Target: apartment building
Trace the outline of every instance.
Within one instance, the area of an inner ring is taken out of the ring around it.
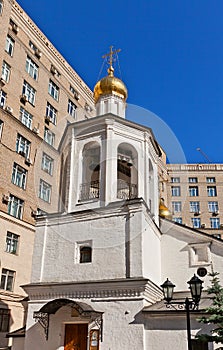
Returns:
[[[0,63],[2,67],[0,79],[0,159],[1,163],[0,174],[0,286],[0,348],[3,349],[10,345],[10,340],[5,337],[8,332],[20,328],[24,325],[26,312],[25,295],[20,285],[28,283],[30,279],[33,249],[35,216],[39,213],[63,210],[63,203],[61,202],[59,177],[61,169],[60,158],[57,149],[66,126],[75,120],[90,118],[95,114],[95,110],[92,92],[89,88],[19,5],[15,0],[0,0]]]
[[[172,216],[174,221],[203,231],[218,238],[223,238],[223,164],[167,164],[168,180],[166,184],[167,194],[167,206],[172,212]]]

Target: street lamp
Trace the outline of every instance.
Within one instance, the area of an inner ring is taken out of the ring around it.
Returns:
[[[185,306],[187,322],[187,334],[188,346],[188,350],[192,350],[191,336],[190,317],[190,310],[198,309],[199,304],[201,296],[202,289],[202,285],[203,281],[201,280],[194,274],[194,276],[187,283],[189,284],[189,288],[191,292],[191,299],[187,298],[186,296],[185,301],[181,302],[182,301],[172,301],[173,297],[173,293],[175,285],[167,278],[167,279],[161,286],[162,290],[163,288],[164,300],[166,301],[167,305],[183,305]]]

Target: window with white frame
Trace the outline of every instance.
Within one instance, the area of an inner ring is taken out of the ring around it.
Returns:
[[[7,253],[16,254],[17,254],[18,250],[19,236],[19,235],[13,233],[8,231],[7,233],[6,240],[6,246],[5,250]]]
[[[217,196],[217,191],[216,186],[207,186],[207,192],[208,196],[213,197],[213,196]]]
[[[194,196],[198,196],[199,195],[198,186],[190,186],[189,189],[189,196],[194,197]]]
[[[53,171],[53,158],[52,158],[48,155],[45,153],[43,153],[42,158],[42,170],[43,170],[49,174],[52,175]]]
[[[23,208],[24,206],[24,201],[17,197],[11,194],[10,195],[8,206],[8,214],[9,214],[15,217],[15,218],[22,219]]]
[[[182,208],[181,201],[175,201],[173,202],[172,203],[172,212],[175,213],[181,212]]]
[[[8,309],[1,308],[0,311],[0,332],[7,332],[9,331],[10,317],[10,310]]]
[[[50,120],[50,122],[54,124],[55,125],[56,125],[57,117],[57,110],[48,102],[47,101],[46,114],[46,118],[47,116]]]
[[[206,180],[207,183],[215,183],[216,181],[215,177],[207,177]]]
[[[30,129],[32,128],[32,122],[33,118],[32,114],[31,114],[26,110],[22,107],[20,107],[20,119],[23,124]]]
[[[24,82],[23,84],[22,95],[25,95],[27,98],[28,102],[32,104],[33,106],[35,103],[35,99],[36,91],[30,84],[25,81]]]
[[[182,224],[182,218],[180,217],[175,217],[174,216],[173,221],[177,223]]]
[[[0,94],[0,108],[4,108],[5,107],[7,94],[3,91],[1,89]]]
[[[40,198],[46,202],[50,203],[51,195],[52,186],[46,182],[44,180],[40,179],[39,192],[39,198]]]
[[[69,98],[68,103],[68,110],[67,110],[69,115],[72,115],[70,116],[75,117],[76,106]]]
[[[3,60],[2,69],[2,73],[1,78],[6,82],[10,81],[9,80],[10,75],[10,71],[11,67],[4,61]]]
[[[6,43],[5,50],[11,57],[13,54],[15,41],[8,35],[6,39]]]
[[[201,219],[199,218],[191,218],[192,222],[193,229],[194,228],[200,228],[201,226]]]
[[[2,14],[3,10],[3,2],[4,1],[0,0],[0,16]]]
[[[35,80],[39,79],[38,78],[38,68],[39,68],[37,64],[28,56],[27,56],[26,60],[26,64],[25,69],[28,74]]]
[[[58,101],[59,95],[59,88],[51,79],[49,82],[48,93],[57,101]]]
[[[198,181],[197,177],[189,177],[188,180],[189,183],[197,183]]]
[[[219,229],[220,227],[220,219],[218,218],[210,218],[210,220],[211,228],[215,229]]]
[[[23,189],[25,189],[26,185],[27,174],[27,170],[22,167],[16,163],[14,162],[12,174],[12,183]]]
[[[172,196],[180,196],[181,194],[180,186],[171,186],[171,192]]]
[[[27,158],[29,158],[31,144],[30,141],[29,141],[21,135],[19,134],[17,134],[16,147],[16,152]]]
[[[190,202],[190,212],[195,213],[199,213],[200,211],[200,202],[198,201],[194,201]]]
[[[1,289],[8,291],[13,291],[14,281],[15,275],[15,271],[9,270],[4,268],[2,269],[1,280]]]
[[[35,52],[37,49],[37,48],[35,44],[31,41],[29,41],[29,44],[30,48],[34,50]]]
[[[209,201],[208,204],[208,211],[212,213],[215,213],[219,210],[218,203],[217,201]]]
[[[171,183],[180,183],[180,177],[171,177]]]
[[[45,127],[44,132],[44,139],[49,145],[54,146],[55,140],[55,135],[49,128]]]
[[[4,121],[0,120],[0,139],[1,139],[3,128],[3,122]]]

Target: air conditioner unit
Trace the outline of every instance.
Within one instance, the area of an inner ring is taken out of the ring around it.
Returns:
[[[200,211],[196,211],[195,213],[194,211],[194,216],[197,216],[201,214],[201,212]]]
[[[223,229],[223,224],[220,224],[220,228]]]
[[[13,112],[13,108],[9,106],[6,106],[5,109],[7,112],[12,114]]]
[[[20,96],[20,100],[22,103],[26,103],[28,100],[27,96],[23,94],[23,95]]]
[[[50,70],[53,75],[54,73],[54,76],[57,72],[57,70],[54,65],[51,65],[51,70]]]
[[[8,204],[10,200],[9,196],[7,195],[3,195],[2,200],[3,203]]]
[[[32,163],[30,159],[31,158],[26,158],[25,160],[25,164],[29,166],[33,164]]]
[[[12,31],[16,34],[17,34],[19,30],[18,26],[14,23],[11,25]]]
[[[219,211],[217,210],[212,213],[213,216],[217,216],[219,213]]]
[[[31,212],[31,216],[35,218],[38,214],[37,210],[32,210]]]
[[[36,127],[35,126],[32,130],[35,134],[39,134],[39,129]]]
[[[37,58],[41,58],[42,54],[40,50],[39,49],[35,49],[35,55]]]
[[[77,100],[81,99],[80,98],[80,93],[79,95],[76,91],[74,94],[74,98]]]
[[[205,228],[206,226],[206,224],[201,224],[201,228]]]
[[[2,78],[0,78],[0,80],[1,86],[5,85],[6,81]]]
[[[50,116],[45,116],[45,121],[48,125],[51,121],[51,120]]]
[[[19,153],[21,155],[24,157],[26,157],[26,153],[24,151],[20,150]]]

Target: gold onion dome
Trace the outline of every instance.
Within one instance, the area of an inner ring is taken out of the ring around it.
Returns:
[[[94,96],[95,102],[96,104],[100,96],[109,95],[114,95],[126,100],[128,95],[127,89],[124,83],[119,79],[114,76],[114,69],[111,65],[108,70],[108,75],[97,82],[94,88]]]
[[[161,197],[159,207],[159,216],[163,218],[170,219],[172,219],[172,217],[171,213],[167,207],[165,206],[164,201]]]

